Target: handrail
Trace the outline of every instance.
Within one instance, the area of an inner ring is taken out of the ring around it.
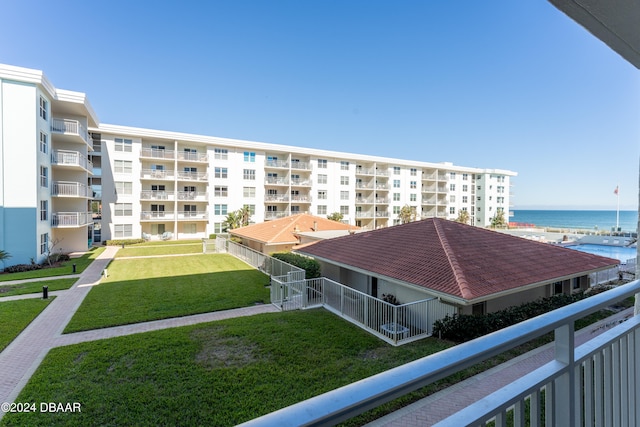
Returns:
[[[265,415],[242,424],[242,426],[267,426],[334,425],[432,383],[545,334],[570,325],[569,329],[573,331],[573,322],[587,315],[635,294],[636,299],[640,298],[640,280],[629,283],[487,335],[339,388]],[[555,365],[563,362],[556,359]],[[636,305],[636,317],[639,309]]]

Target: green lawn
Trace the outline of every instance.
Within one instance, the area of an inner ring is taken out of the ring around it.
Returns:
[[[54,298],[50,298],[46,300],[35,298],[31,299],[0,302],[0,351],[7,347],[29,324]]]
[[[76,273],[78,274],[84,271],[84,270],[98,255],[104,251],[105,247],[94,248],[79,258],[74,258],[68,261],[63,262],[61,266],[17,273],[0,273],[0,281],[17,280],[36,278],[49,277],[73,274],[73,264],[76,264]],[[10,259],[5,264],[10,266]]]
[[[170,240],[162,241],[164,240],[153,241],[149,241],[141,243],[137,243],[132,245],[125,245],[125,248],[132,247],[138,247],[161,246],[176,246],[186,244],[194,244],[196,243],[202,245],[202,241],[197,239],[191,240]]]
[[[0,284],[0,298],[17,295],[36,293],[41,293],[43,286],[47,286],[49,291],[65,290],[70,288],[78,279],[76,278],[71,278],[67,279],[55,279],[42,281],[21,283],[20,284],[6,285]]]
[[[115,260],[108,267],[109,277],[103,280],[100,285],[92,288],[66,329],[66,333],[201,313],[248,306],[258,303],[269,303],[268,276],[227,254],[205,254],[182,257],[150,258]]]
[[[89,425],[135,425],[139,426],[186,425],[232,426],[327,391],[446,348],[448,344],[435,339],[426,339],[400,347],[392,347],[357,327],[324,310],[311,310],[260,315],[86,343],[53,349],[18,397],[18,402],[81,402],[82,413],[62,414],[39,413],[25,414],[8,413],[0,423],[4,426],[44,425],[84,426]]]
[[[125,257],[148,256],[153,256],[173,254],[191,254],[202,253],[202,245],[201,241],[196,243],[184,243],[172,245],[146,245],[148,244],[127,246],[123,249],[119,249],[116,255],[117,258]]]

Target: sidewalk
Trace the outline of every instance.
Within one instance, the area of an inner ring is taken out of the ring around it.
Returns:
[[[460,410],[476,402],[552,360],[554,353],[553,343],[550,343],[454,385],[367,424],[368,427],[422,427],[434,425]],[[581,330],[575,332],[575,345],[579,346],[633,315],[633,308],[629,308]]]

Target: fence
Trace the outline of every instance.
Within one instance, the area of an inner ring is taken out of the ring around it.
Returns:
[[[400,345],[432,335],[433,323],[449,314],[453,315],[457,311],[454,307],[441,303],[438,299],[434,298],[398,305],[394,305],[329,279],[325,278],[303,280],[289,274],[271,278],[271,301],[283,310],[293,310],[320,306],[377,336],[392,345]]]
[[[494,419],[496,426],[507,425],[512,420],[513,425],[578,426],[640,425],[640,392],[635,384],[640,375],[640,305],[637,301],[635,315],[582,345],[576,346],[574,335],[575,321],[633,295],[640,299],[640,281],[635,281],[515,325],[320,395],[247,422],[243,426],[262,426],[333,425],[446,377],[550,332],[554,332],[555,355],[552,361],[527,373],[507,386],[463,409],[437,424],[443,426],[483,426]]]

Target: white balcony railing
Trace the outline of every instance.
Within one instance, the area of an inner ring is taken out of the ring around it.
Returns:
[[[181,220],[207,220],[208,218],[208,213],[205,209],[204,211],[179,211],[178,214],[178,219]]]
[[[311,201],[311,196],[307,195],[292,195],[291,197],[291,201],[294,202],[301,202],[310,203]]]
[[[281,160],[266,160],[265,163],[265,167],[270,168],[289,168],[289,164],[287,161]]]
[[[296,161],[292,161],[291,164],[291,169],[306,170],[311,170],[311,164],[307,162]]]
[[[83,197],[81,198],[91,197],[92,192],[86,185],[75,182],[57,181],[52,183],[51,192],[51,196],[64,197]]]
[[[51,214],[51,227],[78,227],[83,226],[89,223],[92,219],[91,214],[86,212],[56,212]]]
[[[204,153],[190,152],[182,151],[178,151],[178,160],[197,162],[207,162],[208,160],[208,155]]]
[[[289,212],[285,211],[269,211],[265,212],[265,220],[270,220],[282,218],[287,216]]]
[[[155,221],[174,220],[175,216],[173,212],[155,211],[142,211],[140,217],[141,220]]]
[[[162,191],[146,190],[142,190],[140,198],[143,200],[173,200],[175,192],[171,191]]]
[[[178,171],[178,179],[182,180],[195,181],[200,181],[207,180],[207,176],[208,176],[206,172],[196,172]]]
[[[356,211],[356,218],[373,218],[374,216],[374,215],[373,211]]]
[[[85,155],[81,153],[76,151],[62,150],[56,150],[52,152],[51,159],[51,163],[55,165],[68,166],[75,166],[84,169],[88,172],[92,173],[93,168],[93,164]]]
[[[268,202],[288,202],[289,200],[289,195],[285,194],[269,194],[265,195],[265,201]]]
[[[374,171],[373,169],[363,168],[358,168],[357,166],[356,171],[356,175],[374,175]]]
[[[183,200],[202,201],[206,201],[208,197],[208,193],[206,192],[194,191],[179,191],[178,194],[178,200]]]
[[[161,159],[175,159],[175,151],[173,150],[158,149],[156,148],[143,147],[141,150],[140,156],[143,157]]]
[[[640,281],[635,281],[515,325],[317,396],[247,422],[244,426],[295,425],[333,425],[440,380],[497,355],[549,333],[553,331],[555,352],[553,360],[528,373],[499,390],[458,411],[440,422],[438,426],[484,425],[492,420],[497,425],[506,425],[507,418],[512,418],[515,425],[540,425],[544,415],[544,425],[567,426],[596,425],[640,425],[640,396],[635,383],[640,374],[640,317],[637,304],[635,315],[583,344],[576,346],[574,338],[574,321],[632,296],[640,298]]]
[[[173,179],[176,173],[172,170],[162,170],[146,169],[142,169],[141,172],[141,178],[146,179],[163,179],[161,180]]]
[[[80,122],[76,120],[56,118],[52,118],[51,123],[50,129],[52,133],[62,134],[67,135],[75,135],[79,137],[88,145],[93,148],[93,142],[88,133],[86,129]]]
[[[265,178],[265,183],[271,185],[289,185],[289,181],[287,178],[279,177],[269,177]]]
[[[312,181],[309,179],[292,178],[291,180],[291,184],[294,186],[310,186],[312,185]]]

